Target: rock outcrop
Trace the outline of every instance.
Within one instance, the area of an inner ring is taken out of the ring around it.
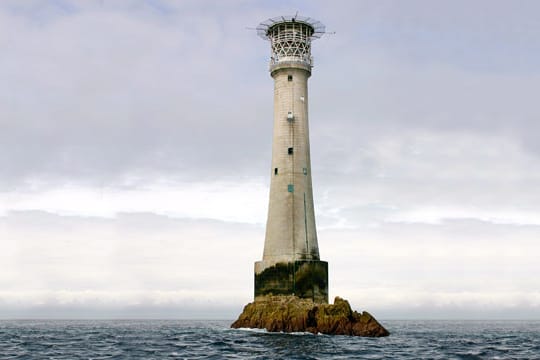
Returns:
[[[235,328],[260,328],[272,332],[306,332],[339,335],[347,335],[373,337],[389,336],[389,332],[373,317],[366,311],[359,313],[352,310],[347,300],[336,297],[333,304],[319,304],[307,299],[301,299],[295,296],[287,296],[269,296],[255,301],[246,305],[241,315],[230,327]]]

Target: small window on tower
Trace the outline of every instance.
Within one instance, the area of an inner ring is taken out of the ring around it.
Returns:
[[[290,110],[287,115],[287,119],[290,123],[291,122],[295,119],[294,118],[293,114]]]
[[[293,193],[294,191],[294,185],[292,184],[288,184],[288,192],[289,192]]]
[[[307,168],[303,168],[303,174],[306,175],[307,175]]]
[[[274,175],[277,175],[278,173],[278,168],[275,168],[274,171]]]
[[[293,149],[294,148],[290,147],[288,149],[288,155],[292,155],[293,153]]]
[[[293,76],[292,75],[288,75],[288,81],[292,81],[293,80]]]

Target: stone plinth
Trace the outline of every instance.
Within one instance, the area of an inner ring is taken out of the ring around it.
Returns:
[[[290,262],[283,262],[275,264],[269,264],[264,261],[255,262],[255,299],[272,295],[295,295],[300,298],[310,299],[317,303],[328,303],[328,263],[324,261],[306,260],[299,260]]]

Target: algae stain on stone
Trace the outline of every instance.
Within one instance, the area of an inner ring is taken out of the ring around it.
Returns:
[[[299,260],[293,262],[283,263],[278,263],[265,269],[261,272],[255,274],[255,298],[273,295],[295,295],[301,298],[306,298],[319,303],[328,303],[328,262],[320,261]]]

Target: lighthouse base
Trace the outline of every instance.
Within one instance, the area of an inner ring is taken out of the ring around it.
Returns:
[[[328,303],[328,263],[324,261],[312,260],[297,260],[295,261],[270,264],[264,261],[259,261],[255,263],[255,300],[259,300],[265,297],[275,295],[294,295],[300,298],[310,299],[317,303]]]

